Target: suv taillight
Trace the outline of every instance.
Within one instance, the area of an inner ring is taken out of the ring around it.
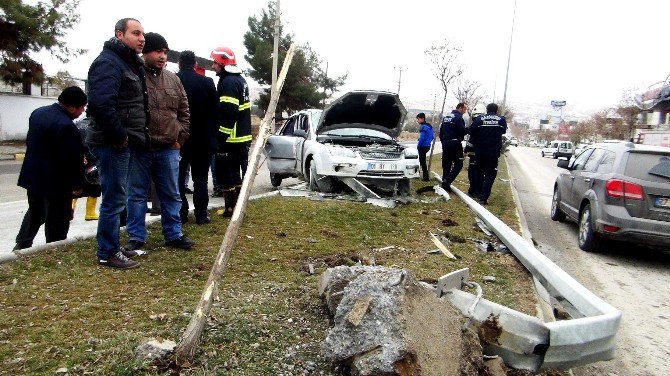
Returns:
[[[642,186],[632,183],[617,179],[611,179],[607,181],[606,186],[606,191],[608,196],[618,198],[624,198],[634,200],[643,200],[643,191]]]

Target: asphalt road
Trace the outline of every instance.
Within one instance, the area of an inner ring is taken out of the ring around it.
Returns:
[[[621,310],[623,315],[617,343],[617,355],[615,359],[578,368],[573,370],[575,375],[620,375],[670,375],[670,324],[670,252],[655,251],[632,245],[608,247],[593,253],[582,252],[577,245],[577,224],[568,222],[562,223],[552,221],[549,216],[555,178],[564,170],[556,167],[556,159],[540,157],[540,148],[514,147],[506,155],[513,183],[518,191],[521,202],[521,210],[524,214],[537,249],[590,290],[613,306]]]

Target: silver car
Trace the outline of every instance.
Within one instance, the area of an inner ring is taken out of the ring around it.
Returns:
[[[417,148],[401,145],[396,139],[401,131],[406,111],[397,94],[377,91],[354,91],[344,95],[322,110],[305,110],[292,115],[268,140],[265,148],[272,185],[277,187],[285,177],[297,177],[308,182],[310,189],[323,192],[333,192],[352,178],[371,189],[400,194],[408,194],[410,190],[410,179],[418,178],[420,169]]]
[[[603,238],[640,244],[655,247],[670,247],[670,149],[623,142],[592,144],[578,156],[570,160],[560,160],[557,165],[568,170],[559,175],[555,183],[551,209],[551,219],[561,221],[567,217],[578,222],[578,244],[581,249],[587,251],[598,250],[600,242]]]

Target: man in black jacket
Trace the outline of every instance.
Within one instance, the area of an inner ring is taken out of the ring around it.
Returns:
[[[98,160],[98,166],[102,191],[102,200],[100,208],[97,236],[98,247],[97,256],[100,265],[124,269],[138,266],[140,264],[128,258],[140,255],[137,251],[121,248],[119,239],[120,215],[124,212],[127,202],[127,187],[130,158],[129,144],[135,147],[144,147],[147,141],[147,93],[143,63],[138,54],[142,52],[145,43],[143,27],[137,19],[123,18],[116,23],[114,32],[115,36],[105,43],[102,51],[92,64],[88,72],[89,88],[89,113],[91,117],[90,131],[87,137],[87,143]]]
[[[494,103],[489,103],[486,108],[487,114],[475,118],[470,127],[470,133],[471,137],[474,141],[475,157],[475,162],[477,166],[477,182],[482,184],[480,193],[479,202],[483,205],[487,205],[493,184],[497,175],[497,168],[502,146],[502,135],[507,131],[507,125],[505,117],[497,114],[498,110],[498,106]]]
[[[445,116],[440,127],[439,137],[442,144],[442,163],[443,175],[442,186],[446,191],[451,192],[451,184],[456,178],[460,172],[463,166],[464,155],[461,141],[462,142],[466,133],[464,120],[462,116],[466,111],[467,107],[465,103],[459,103],[451,113]]]
[[[191,51],[183,51],[179,58],[179,71],[177,75],[181,81],[187,95],[190,113],[190,136],[181,149],[181,159],[179,165],[179,183],[184,182],[188,166],[191,165],[191,173],[194,184],[193,201],[195,218],[198,225],[210,223],[211,219],[207,216],[208,196],[208,176],[211,158],[217,149],[216,136],[217,129],[215,117],[218,100],[213,80],[195,72],[196,61],[195,54]],[[187,221],[189,206],[184,188],[184,184],[180,184],[180,192],[182,203],[180,214],[183,224]]]
[[[66,239],[69,228],[73,196],[80,194],[84,183],[83,167],[84,155],[84,147],[79,131],[72,121],[82,114],[87,101],[86,95],[81,88],[75,86],[64,89],[58,98],[58,103],[36,109],[29,118],[29,128],[26,141],[27,150],[17,184],[26,189],[29,207],[25,214],[20,230],[16,238],[15,250],[31,247],[35,236],[42,224],[45,224],[46,243]]]

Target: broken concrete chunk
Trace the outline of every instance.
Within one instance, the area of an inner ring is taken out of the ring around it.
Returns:
[[[496,278],[493,276],[484,276],[483,279],[484,283],[485,282],[491,283],[496,281]]]
[[[355,326],[359,326],[364,316],[368,310],[370,303],[372,299],[371,297],[365,297],[357,300],[349,313],[346,317],[346,320],[350,323]]]
[[[138,360],[154,362],[166,360],[169,355],[173,352],[176,347],[176,343],[171,340],[166,340],[152,339],[141,344],[135,351],[135,356]]]
[[[396,208],[397,204],[398,203],[394,200],[390,199],[372,198],[367,198],[366,203],[369,203],[375,206],[386,208],[390,208],[391,209]]]

